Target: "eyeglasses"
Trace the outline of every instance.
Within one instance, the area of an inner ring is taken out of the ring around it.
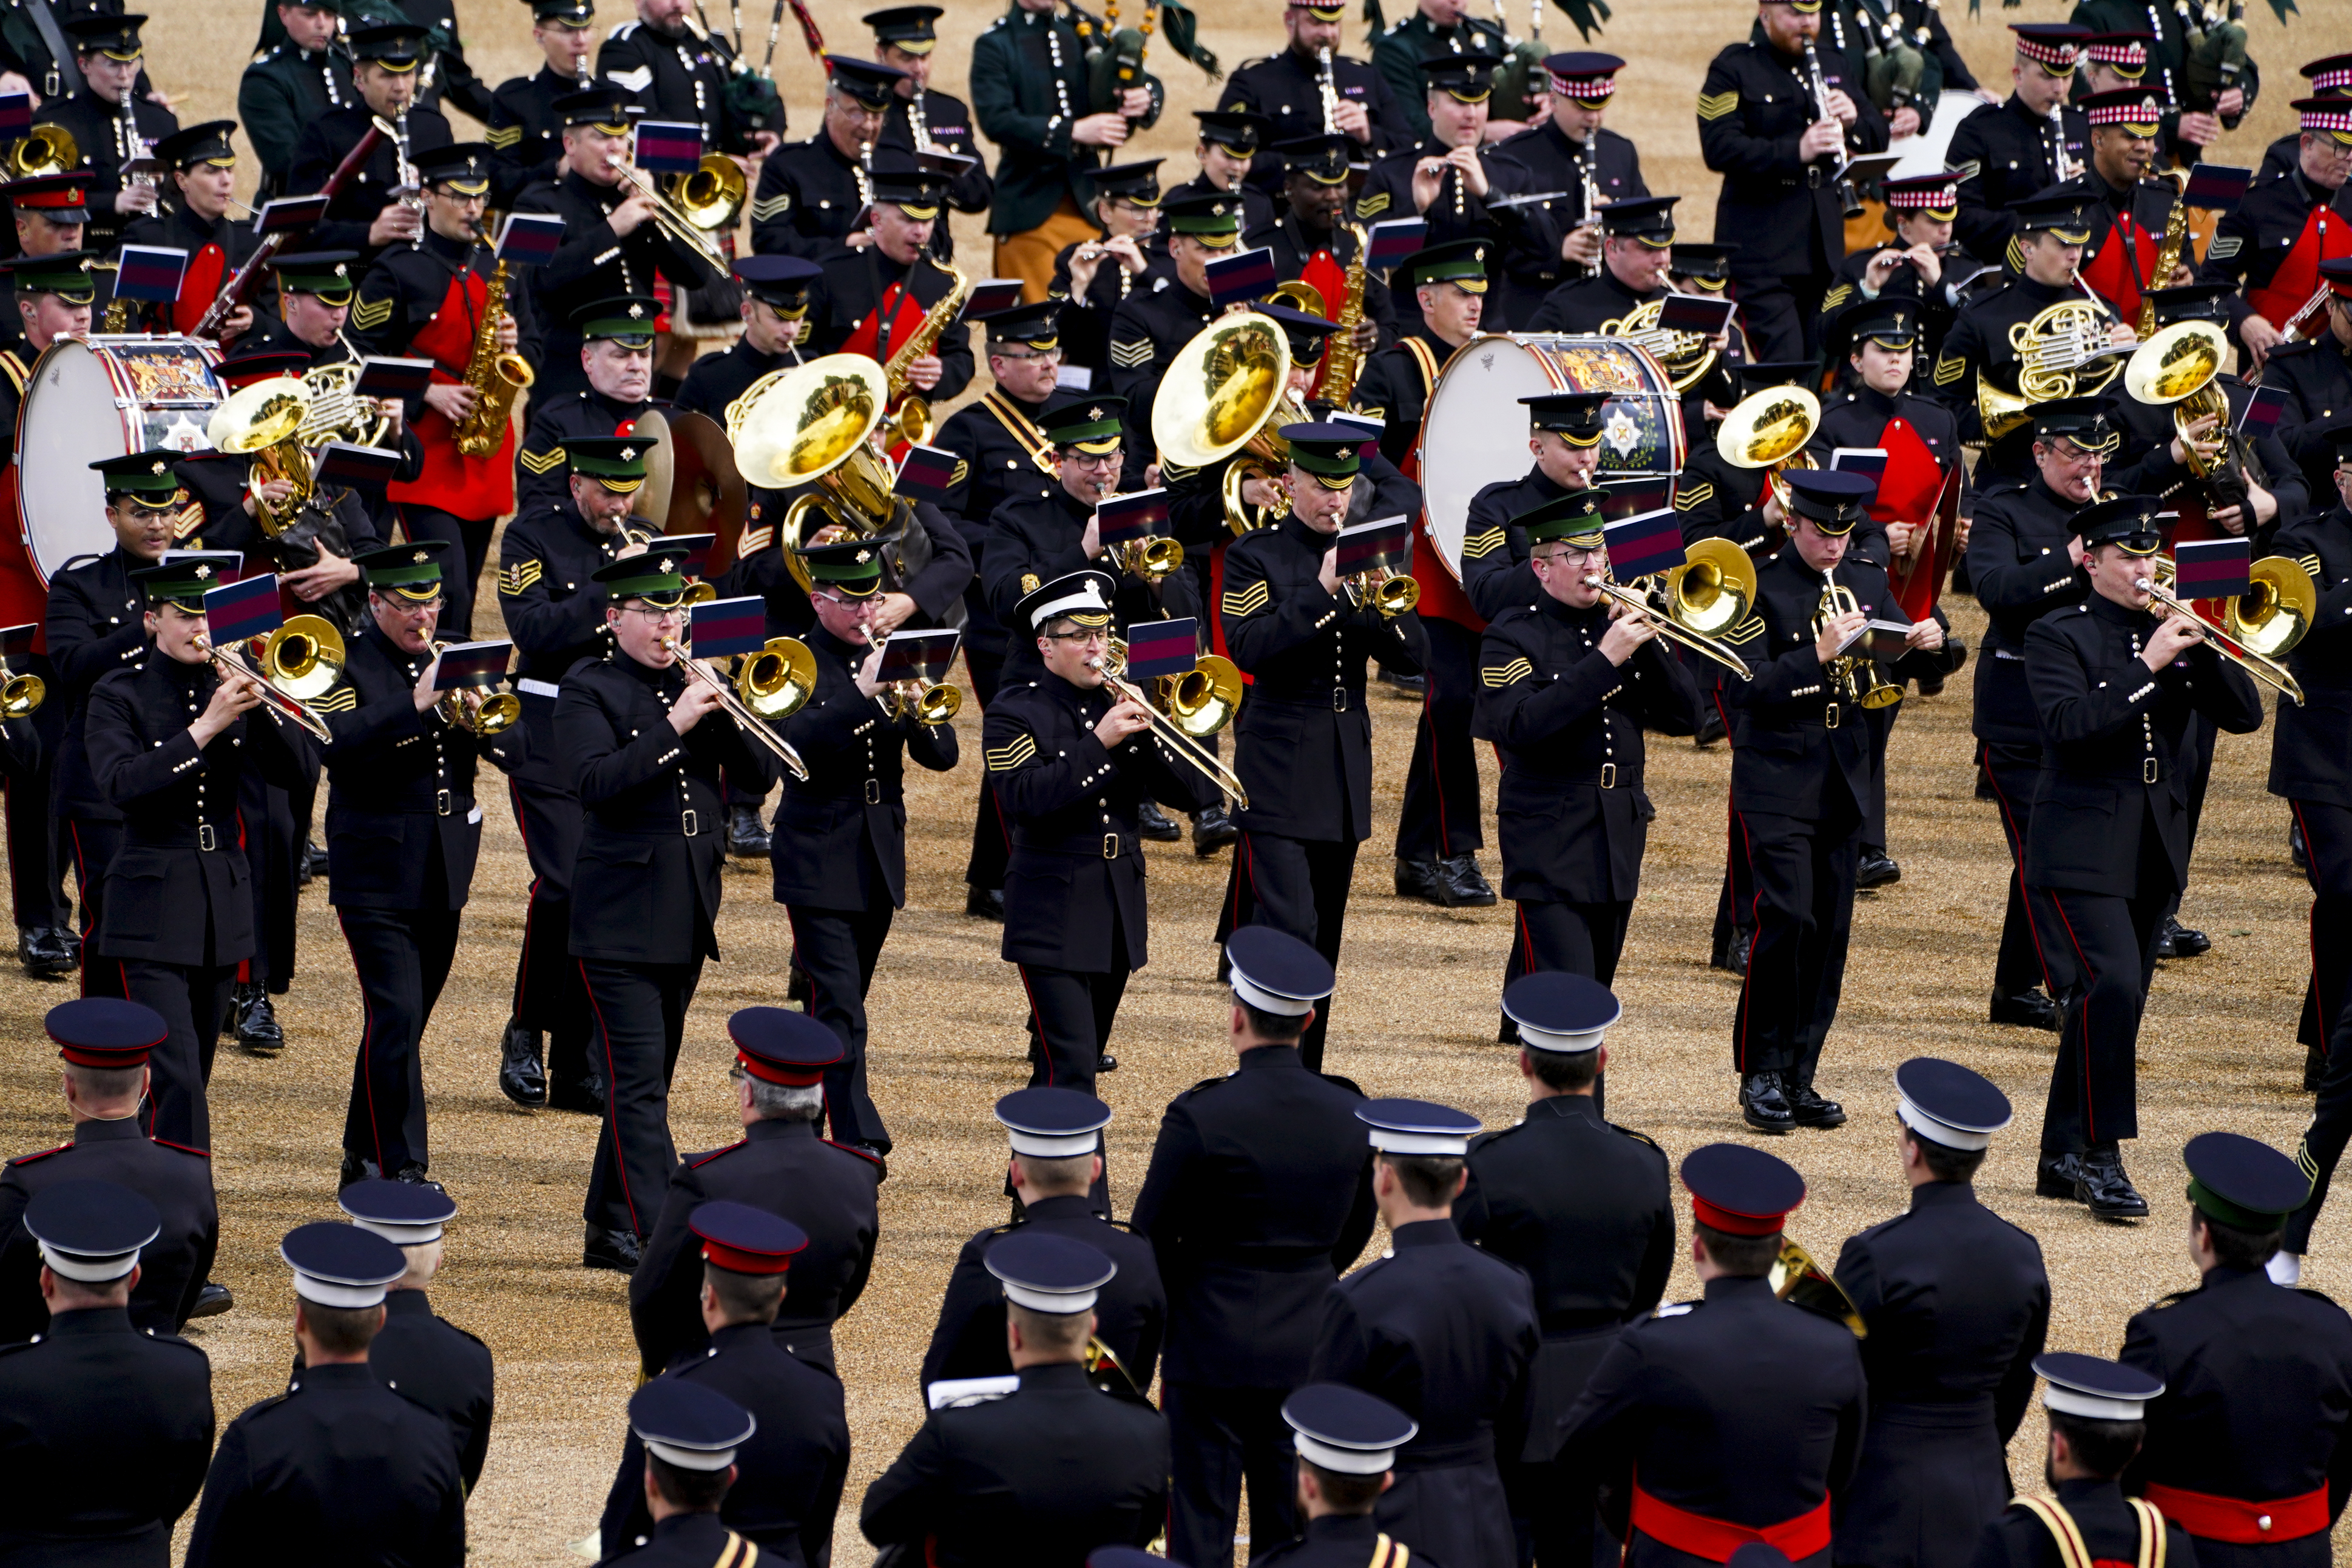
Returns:
[[[1121,452],[1116,450],[1108,454],[1091,455],[1075,451],[1066,452],[1063,457],[1064,462],[1084,469],[1104,471],[1116,470],[1123,460]]]
[[[995,350],[991,350],[991,357],[1002,360],[1009,363],[1059,363],[1066,357],[1066,350],[1059,348],[1049,350],[1017,353]]]
[[[1535,560],[1548,562],[1585,562],[1595,558],[1602,554],[1602,547],[1583,547],[1572,545],[1564,545],[1556,551],[1533,556]]]
[[[1095,628],[1059,634],[1046,634],[1049,640],[1076,644],[1101,643],[1106,645],[1112,640],[1115,634],[1108,628]]]
[[[684,607],[657,608],[638,605],[624,606],[625,613],[636,615],[656,625],[683,621],[688,613]]]
[[[378,603],[394,612],[414,618],[421,618],[442,609],[446,603],[446,595],[438,595],[428,600],[422,601],[378,595]]]

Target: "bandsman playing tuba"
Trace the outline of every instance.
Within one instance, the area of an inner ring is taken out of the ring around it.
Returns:
[[[742,335],[725,353],[701,357],[686,377],[673,405],[677,413],[700,413],[725,426],[739,399],[761,377],[804,363],[799,344],[806,329],[810,286],[822,270],[813,262],[793,256],[760,255],[739,259],[732,271],[742,290]]]

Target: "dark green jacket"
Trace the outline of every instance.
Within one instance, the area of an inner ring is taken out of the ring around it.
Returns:
[[[1378,68],[1404,125],[1410,128],[1392,146],[1407,147],[1431,135],[1426,105],[1426,79],[1420,70],[1423,59],[1441,54],[1486,52],[1507,58],[1510,53],[1502,26],[1492,19],[1467,16],[1452,28],[1438,28],[1417,10],[1387,27],[1370,45],[1370,62]]]
[[[1091,195],[1087,172],[1100,165],[1102,149],[1072,144],[1074,121],[1091,113],[1083,47],[1073,26],[1057,12],[1028,12],[1016,5],[982,32],[973,45],[970,98],[982,131],[1002,149],[988,232],[1000,237],[1016,236],[1043,225],[1067,193],[1084,213]],[[1165,102],[1163,84],[1147,73],[1143,81],[1152,94],[1151,112],[1138,123],[1144,129],[1155,123]]]
[[[238,117],[265,174],[265,195],[279,194],[305,126],[328,111],[361,102],[345,57],[337,49],[306,53],[289,44],[279,44],[246,68],[238,90]]]

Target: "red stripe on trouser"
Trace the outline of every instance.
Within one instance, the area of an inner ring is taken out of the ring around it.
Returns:
[[[612,1140],[615,1168],[623,1191],[625,1205],[629,1211],[632,1230],[641,1237],[646,1234],[635,1209],[618,1125],[618,1088],[612,1051],[612,1037],[586,973],[584,960],[579,962],[583,990],[595,1016],[598,1034],[603,1038],[606,1058],[605,1088],[606,1097],[605,1124]]]
[[[1030,1005],[1038,1057],[1047,1078],[1047,1087],[1054,1087],[1055,1079],[1053,1054],[1047,1041],[1044,1021],[1024,966],[1016,964],[1016,972],[1019,975]]]
[[[1664,1502],[1634,1485],[1631,1514],[1632,1527],[1666,1546],[1716,1563],[1727,1563],[1744,1545],[1759,1542],[1773,1546],[1793,1563],[1827,1550],[1832,1543],[1831,1504],[1827,1497],[1807,1512],[1775,1524],[1757,1528],[1709,1518]]]
[[[2306,944],[2311,962],[2312,994],[2315,1008],[2318,1015],[2323,1051],[2332,1036],[2333,1023],[2325,988],[2321,984],[2317,963],[2315,931],[2315,920],[2319,889],[2316,858],[2311,851],[2311,837],[2299,802],[2290,801],[2290,810],[2305,847],[2306,877],[2315,890],[2314,903],[2306,917]]]
[[[2296,1540],[2329,1530],[2328,1489],[2324,1486],[2300,1496],[2271,1500],[2243,1500],[2148,1483],[2143,1495],[2168,1520],[2194,1537],[2239,1545],[2268,1544]]]
[[[2081,1020],[2077,1034],[2078,1068],[2082,1077],[2080,1094],[2084,1141],[2095,1146],[2098,1140],[2095,1121],[2089,1068],[2091,1020],[2088,1016],[2090,993],[2095,988],[2097,975],[2089,963],[2063,906],[2063,898],[2055,889],[2050,892],[2053,907],[2064,925],[2082,973]]]
[[[374,1104],[373,1077],[369,1063],[373,1037],[373,1013],[363,974],[360,972],[357,952],[351,940],[347,918],[339,913],[338,921],[352,955],[355,975],[359,977],[363,1016],[363,1035],[360,1050],[359,1077],[367,1097],[369,1132],[379,1172],[387,1174]]]
[[[1989,744],[1982,744],[1979,751],[1979,764],[1993,792],[2005,826],[2005,837],[2013,847],[2013,875],[2017,881],[2021,905],[2025,912],[2030,940],[2035,951],[2037,963],[2042,972],[2044,985],[2054,995],[2055,990],[2041,944],[2031,898],[2023,879],[2025,836],[2017,828],[2013,812],[1990,763]]]

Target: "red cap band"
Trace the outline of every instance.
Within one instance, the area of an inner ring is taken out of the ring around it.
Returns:
[[[718,1241],[705,1240],[701,1255],[709,1264],[735,1272],[758,1275],[773,1275],[786,1272],[790,1266],[791,1254],[768,1254],[745,1251]]]
[[[793,1087],[811,1087],[822,1082],[824,1067],[786,1067],[739,1049],[738,1061],[751,1076],[776,1084]]]
[[[1764,1215],[1750,1215],[1737,1214],[1716,1205],[1694,1194],[1692,1198],[1694,1219],[1699,1224],[1726,1234],[1751,1237],[1759,1237],[1777,1234],[1784,1228],[1786,1212]]]
[[[76,186],[52,191],[26,192],[10,197],[13,206],[22,209],[52,209],[82,208],[86,204],[86,194],[82,188]]]

